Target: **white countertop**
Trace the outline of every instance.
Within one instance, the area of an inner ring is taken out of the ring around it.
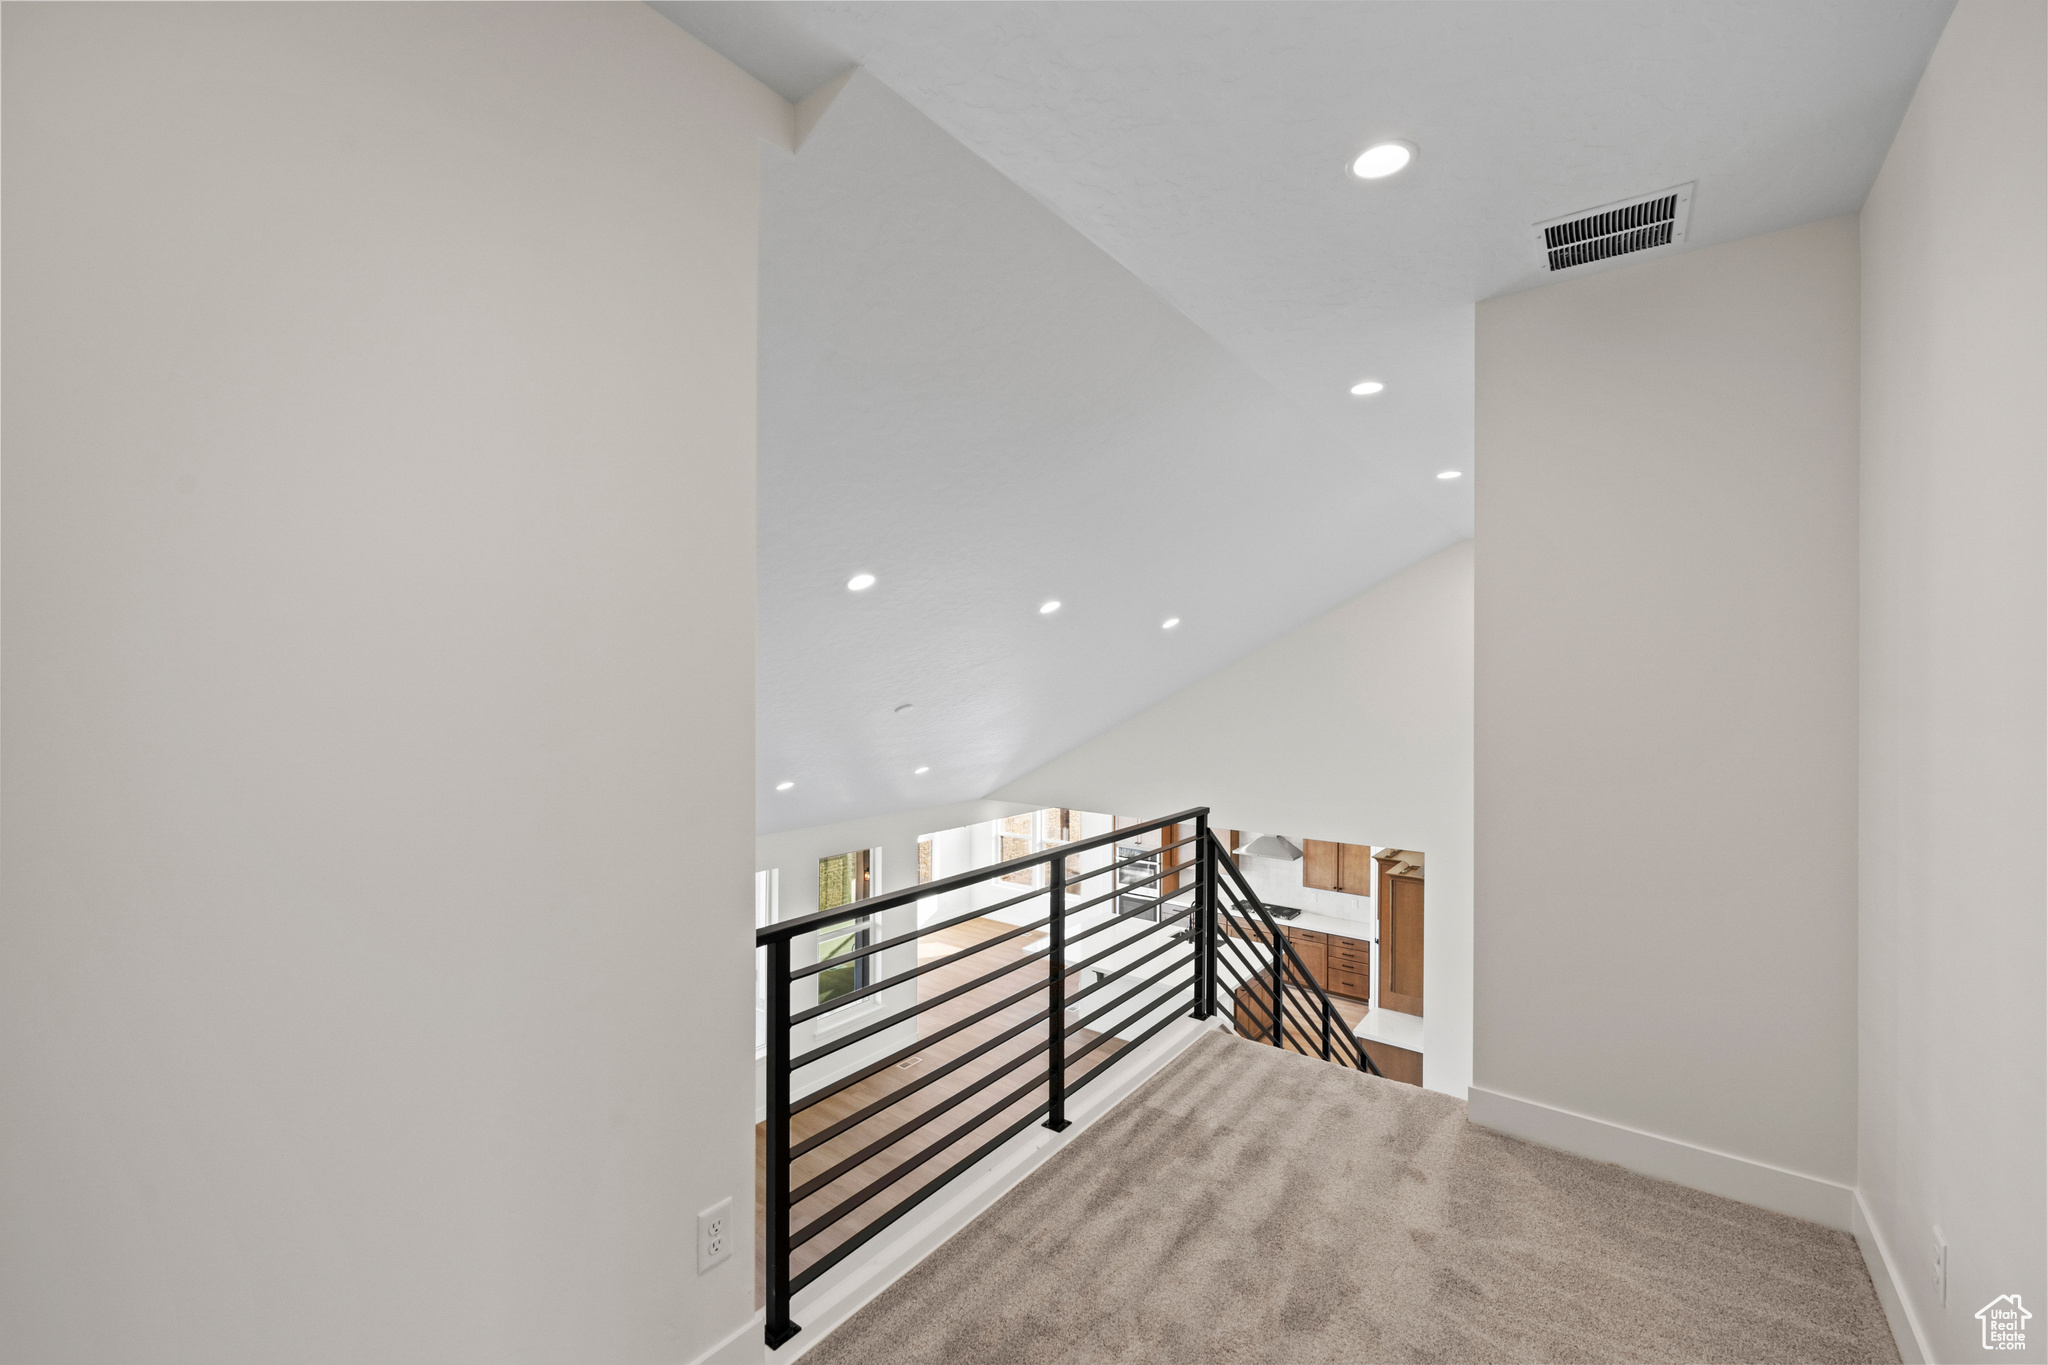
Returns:
[[[1424,1051],[1424,1021],[1422,1017],[1374,1007],[1354,1028],[1354,1033],[1359,1037],[1418,1052]]]
[[[1296,918],[1284,919],[1276,915],[1274,920],[1284,926],[1368,941],[1377,940],[1377,919],[1344,917],[1304,909]]]

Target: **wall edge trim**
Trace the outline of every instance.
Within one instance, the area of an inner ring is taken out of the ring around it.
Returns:
[[[756,1309],[749,1318],[703,1353],[694,1358],[688,1365],[738,1365],[742,1362],[753,1362],[761,1359],[765,1349],[758,1336],[765,1322],[765,1309]]]
[[[1904,1365],[1928,1365],[1935,1357],[1907,1295],[1886,1241],[1878,1228],[1859,1185],[1853,1190],[1851,1231],[1857,1243]]]
[[[1470,1091],[1468,1115],[1473,1124],[1566,1152],[1616,1164],[1635,1172],[1849,1232],[1854,1191],[1847,1185],[1474,1085]]]

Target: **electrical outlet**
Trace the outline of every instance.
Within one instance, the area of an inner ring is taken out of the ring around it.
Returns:
[[[732,1199],[726,1198],[698,1215],[698,1273],[702,1274],[730,1257],[732,1238]]]
[[[1936,1303],[1945,1305],[1947,1297],[1948,1268],[1947,1264],[1948,1248],[1940,1230],[1936,1227],[1933,1231],[1932,1260],[1932,1280]]]

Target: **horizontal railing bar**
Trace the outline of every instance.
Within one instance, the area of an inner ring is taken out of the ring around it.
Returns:
[[[1071,890],[1088,881],[1152,859],[1164,853],[1174,851],[1194,842],[1199,836],[1192,835],[1170,844],[1162,844],[1159,848],[1145,850],[1130,858],[1108,864],[1101,868],[1086,870],[1065,883],[1065,888]],[[1168,875],[1193,869],[1195,865],[1191,860],[1163,869],[1161,875]],[[1119,831],[1121,835],[1132,831]]]
[[[1120,886],[1086,901],[1067,907],[1067,913],[1069,917],[1111,900],[1117,899],[1171,876],[1176,876],[1186,869],[1177,868],[1167,871],[1163,871],[1141,881]],[[1159,895],[1154,898],[1155,902],[1171,901],[1181,896],[1194,894],[1194,888],[1187,888]]]
[[[1112,972],[1103,972],[1102,979],[1091,982],[1067,998],[1067,1005],[1072,1005],[1077,1001],[1083,1001],[1106,986],[1140,968],[1170,948],[1174,948],[1174,943],[1189,943],[1188,931],[1184,929],[1141,958],[1124,964]],[[1164,919],[1143,933],[1135,933],[1117,945],[1078,965],[1084,968],[1097,964],[1106,958],[1112,958],[1169,925],[1174,925],[1187,917],[1176,917],[1176,919]],[[1189,916],[1195,911],[1188,911]]]
[[[1043,1117],[1049,1110],[1049,1103],[1042,1103],[1001,1132],[860,1230],[789,1281],[789,1293],[793,1295],[805,1288],[946,1185],[951,1180]]]
[[[942,1041],[1031,996],[1044,989],[1044,983],[1035,983],[1022,991],[997,1002],[927,1037],[922,1038],[802,1098],[801,1102],[792,1102],[789,1112],[792,1117],[819,1102],[938,1042]],[[1042,1021],[1046,1012],[1040,1011],[1035,1017]]]
[[[1230,936],[1219,936],[1219,943],[1229,952],[1241,978],[1240,987],[1248,984],[1263,971],[1270,971],[1270,964],[1265,969],[1252,965],[1252,959],[1237,946],[1237,940]]]
[[[1134,1039],[1128,1040],[1120,1054],[1112,1054],[1066,1086],[1066,1094],[1070,1097],[1083,1085],[1108,1069],[1115,1056],[1133,1052],[1163,1029],[1178,1019],[1191,1013],[1195,1007],[1191,1001],[1182,1005],[1149,1027]]]
[[[1040,952],[1022,958],[964,985],[922,1001],[916,1005],[806,1053],[791,1062],[791,1072],[851,1043],[907,1021],[918,1014],[1029,964],[1044,961],[1048,953]],[[1068,976],[1121,950],[1159,928],[1178,922],[1194,912],[1191,907],[1170,919],[1148,923],[1147,928],[1094,957],[1068,967]],[[922,1045],[940,1040],[957,1031],[957,1026],[912,1045],[894,1056],[899,1059],[921,1049]],[[806,1096],[803,1105],[791,1107],[792,1115],[845,1086],[841,1084],[818,1095]],[[1042,986],[1035,983],[991,1009],[1023,999]],[[1117,922],[1112,920],[1074,937],[1079,939]],[[873,1069],[859,1073],[858,1080],[874,1073]],[[993,1010],[975,1016],[973,1023]]]
[[[1046,1050],[1050,1040],[1041,1040],[1036,1046],[1012,1058],[993,1071],[974,1080],[971,1084],[948,1096],[939,1104],[915,1118],[897,1127],[791,1192],[790,1201],[792,1207],[944,1114],[956,1106]]]
[[[984,983],[979,980],[930,1000],[837,1038],[792,1059],[789,1065],[791,1074],[850,1045],[887,1029],[909,1021],[922,1011],[953,997],[962,991],[973,989]],[[991,1007],[980,1016],[1024,999],[1043,987],[1043,983],[1035,983]],[[1028,958],[991,973],[991,977],[1001,976],[1026,964]],[[947,1034],[934,1035],[934,1040]]]
[[[792,1026],[893,987],[909,982],[930,971],[951,964],[992,946],[1048,926],[1052,921],[1049,917],[1015,928],[961,951],[919,966],[828,1002],[791,1015],[790,1022]],[[1023,957],[1013,963],[986,974],[972,984],[979,984],[1042,955]]]
[[[846,1004],[912,980],[921,975],[1023,934],[1047,927],[1052,922],[1049,916],[978,943],[940,959],[897,974],[842,997],[791,1016],[792,1026],[836,1009]],[[841,954],[825,962],[793,971],[791,975],[794,980],[907,943],[937,929],[981,918],[1021,901],[1027,896],[947,923],[901,936],[850,954]],[[1131,884],[1079,905],[1066,907],[1068,919],[1107,900],[1115,899],[1176,873],[1163,872],[1141,882]],[[1146,912],[1142,910],[1122,913],[1111,920],[1069,937],[1069,945],[1122,919],[1134,918]],[[1169,903],[1181,896],[1194,894],[1191,889],[1156,897],[1146,909]],[[1038,890],[1032,896],[1045,894]]]
[[[1111,923],[1142,920],[1147,926],[1090,958],[1068,964],[1067,973],[1071,975],[1128,948],[1161,929],[1182,922],[1195,913],[1195,907],[1189,907],[1169,918],[1156,921],[1145,920],[1136,912]],[[1075,935],[1076,939],[1088,936],[1084,935]],[[1104,925],[1096,928],[1105,928],[1110,926]]]
[[[947,1148],[1045,1083],[1043,1079],[1035,1077],[949,1133],[937,1139],[901,1164],[885,1172],[800,1229],[792,1232],[789,1244],[792,1249],[799,1247],[914,1171],[928,1159]]]
[[[949,919],[922,926],[851,953],[839,955],[827,961],[794,969],[791,973],[792,982],[828,968],[908,944],[931,934],[982,918],[990,917],[1030,900],[1047,895],[1047,888],[1037,888],[993,905],[975,909]],[[854,915],[845,916],[833,923],[873,912],[862,908]],[[849,906],[868,906],[870,901],[849,902]],[[849,907],[834,907],[843,911]]]
[[[1134,1012],[1127,1018],[1114,1027],[1103,1029],[1092,1039],[1069,1056],[1069,1062],[1077,1061],[1115,1036],[1115,1029],[1126,1026],[1142,1018],[1162,1004],[1163,1000],[1150,1003]],[[1184,1008],[1192,1009],[1192,1001],[1188,1001]]]
[[[1159,972],[1107,1003],[1090,1015],[1068,1026],[1064,1032],[1070,1036],[1103,1017],[1142,992],[1156,985],[1170,975],[1190,965],[1200,958],[1197,952],[1170,964]]]
[[[839,954],[828,960],[793,970],[790,977],[793,981],[912,942],[940,930],[991,916],[1022,902],[1047,894],[1043,887],[1010,900],[902,934],[851,953]],[[1050,916],[979,943],[950,956],[901,973],[823,1006],[792,1017],[792,1024],[838,1007],[843,1002],[880,991],[1031,930],[1048,926]],[[1088,901],[1065,907],[1069,917],[1182,872],[1185,867],[1160,872],[1139,882],[1127,884]],[[1156,903],[1168,902],[1193,892],[1192,887],[1155,898]]]
[[[1271,935],[1269,941],[1279,948],[1287,964],[1292,967],[1299,980],[1310,983],[1310,988],[1321,994],[1321,988],[1313,985],[1313,978],[1286,935],[1272,919],[1238,870],[1233,866],[1228,870],[1239,883],[1251,907],[1259,912]],[[1228,865],[1228,859],[1217,860]]]
[[[1258,913],[1270,933],[1270,940],[1280,947],[1288,964],[1307,990],[1312,991],[1320,1009],[1334,1018],[1339,1027],[1331,1031],[1345,1035],[1361,1068],[1379,1075],[1378,1070],[1355,1037],[1323,989],[1316,983],[1285,934],[1274,921],[1241,872],[1228,857],[1216,857],[1211,860],[1227,866],[1230,877],[1244,893],[1241,900],[1226,883],[1218,883],[1234,908],[1242,912],[1247,905]],[[1285,993],[1283,989],[1281,1013],[1285,1015]],[[1216,847],[1222,848],[1219,839]],[[1282,980],[1287,978],[1283,971]]]
[[[894,892],[884,893],[856,903],[864,908],[852,913],[874,914],[986,881],[997,880],[1021,871],[1179,823],[1188,822],[1207,815],[1208,807],[1199,807],[1041,851]],[[793,938],[849,917],[847,907],[837,907],[757,929],[757,945],[781,938]]]
[[[894,1090],[806,1139],[790,1151],[790,1161],[795,1161],[832,1138],[855,1127],[997,1047],[1044,1020],[1045,1010],[1021,1022],[929,1072],[921,1073],[915,1081]],[[1040,1042],[1028,1055],[1034,1055],[1049,1046],[1049,1042]]]

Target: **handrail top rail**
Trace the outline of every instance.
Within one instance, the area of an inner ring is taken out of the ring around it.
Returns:
[[[1137,825],[1129,826],[1032,854],[896,891],[885,893],[777,923],[756,928],[756,947],[767,946],[779,940],[790,940],[825,925],[839,923],[855,916],[878,913],[981,882],[1005,877],[1021,871],[1176,824],[1207,817],[1210,807],[1192,808]]]

